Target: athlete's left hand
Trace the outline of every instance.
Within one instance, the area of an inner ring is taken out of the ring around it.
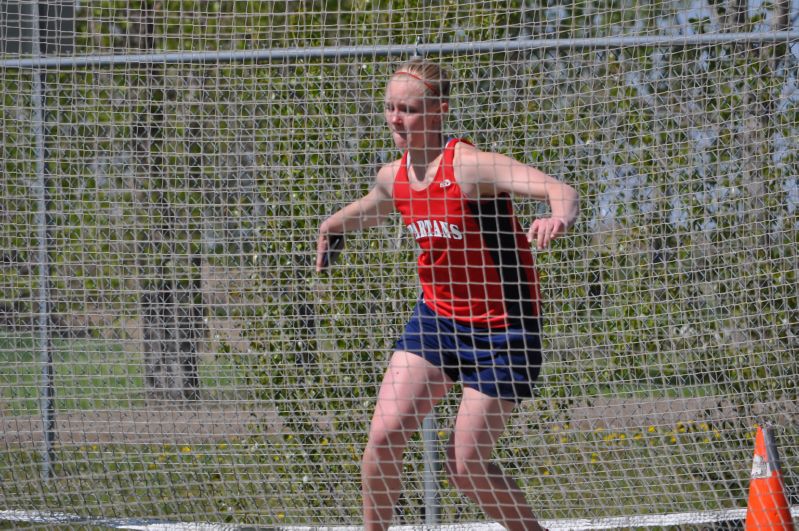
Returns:
[[[568,229],[568,223],[562,218],[554,217],[536,219],[532,224],[527,234],[527,239],[530,244],[535,243],[537,249],[544,249],[548,247],[550,242],[556,238],[566,233]]]

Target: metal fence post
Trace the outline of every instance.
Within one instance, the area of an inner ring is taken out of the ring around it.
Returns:
[[[54,371],[50,332],[50,272],[48,242],[49,237],[48,216],[48,187],[45,164],[46,154],[44,123],[44,88],[46,71],[40,67],[32,69],[32,127],[35,145],[35,182],[34,187],[37,205],[36,218],[38,245],[38,347],[41,366],[40,395],[40,411],[42,420],[43,438],[41,476],[46,481],[53,477],[53,469],[55,432]],[[36,0],[31,0],[20,5],[21,33],[23,43],[28,39],[32,56],[36,59],[40,59],[42,54],[40,29],[39,4]]]
[[[439,523],[440,517],[440,498],[438,490],[438,484],[441,467],[440,450],[438,442],[437,425],[435,412],[431,412],[424,420],[422,427],[424,466],[423,482],[425,509],[425,524],[430,525],[435,525]]]

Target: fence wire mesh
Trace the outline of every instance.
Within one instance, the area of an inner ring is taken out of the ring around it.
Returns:
[[[455,73],[447,132],[539,168],[579,190],[583,212],[574,230],[545,251],[535,251],[542,286],[544,365],[536,396],[518,407],[494,457],[516,479],[541,518],[549,520],[737,510],[745,506],[755,423],[772,422],[780,445],[787,488],[796,506],[799,320],[797,297],[799,226],[799,49],[795,39],[735,39],[737,33],[795,32],[796,2],[615,1],[548,2],[270,2],[79,2],[68,24],[55,24],[58,2],[4,3],[7,33],[6,61],[46,54],[64,61],[59,67],[0,68],[3,178],[0,182],[0,505],[5,514],[42,511],[88,518],[129,518],[259,525],[348,525],[361,521],[360,461],[379,384],[394,344],[418,296],[414,244],[398,218],[348,239],[347,249],[329,275],[314,274],[317,229],[326,216],[368,192],[378,167],[399,157],[382,116],[386,82],[403,57],[372,52],[374,46],[449,44],[452,52],[430,55]],[[406,457],[396,523],[418,524],[425,520],[422,443],[414,438]],[[267,60],[195,61],[188,52],[302,50],[322,47],[364,51],[333,57],[273,56]],[[442,474],[438,479],[442,523],[463,523],[485,518]],[[78,65],[70,59],[186,52],[186,61],[137,60]],[[446,442],[457,405],[457,391],[437,407],[438,439]],[[474,44],[533,38],[537,45],[503,52],[474,48]],[[535,201],[516,201],[516,212],[525,227],[547,210]],[[670,37],[656,44],[607,45],[607,37]],[[547,39],[583,39],[581,46],[546,46]],[[707,43],[682,44],[681,38],[728,35]]]

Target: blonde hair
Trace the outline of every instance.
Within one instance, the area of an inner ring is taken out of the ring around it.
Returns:
[[[427,88],[433,95],[444,99],[448,99],[450,95],[450,91],[451,79],[448,71],[444,68],[435,63],[419,57],[414,57],[407,61],[397,68],[392,77],[399,75],[407,75],[416,79],[424,83]]]

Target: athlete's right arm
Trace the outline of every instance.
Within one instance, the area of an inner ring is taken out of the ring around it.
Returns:
[[[341,235],[369,228],[378,225],[393,211],[394,207],[392,190],[394,177],[397,169],[397,162],[384,166],[378,173],[374,186],[365,196],[347,205],[333,214],[320,225],[317,243],[316,272],[321,272],[324,266],[324,256],[328,249],[329,235]]]

